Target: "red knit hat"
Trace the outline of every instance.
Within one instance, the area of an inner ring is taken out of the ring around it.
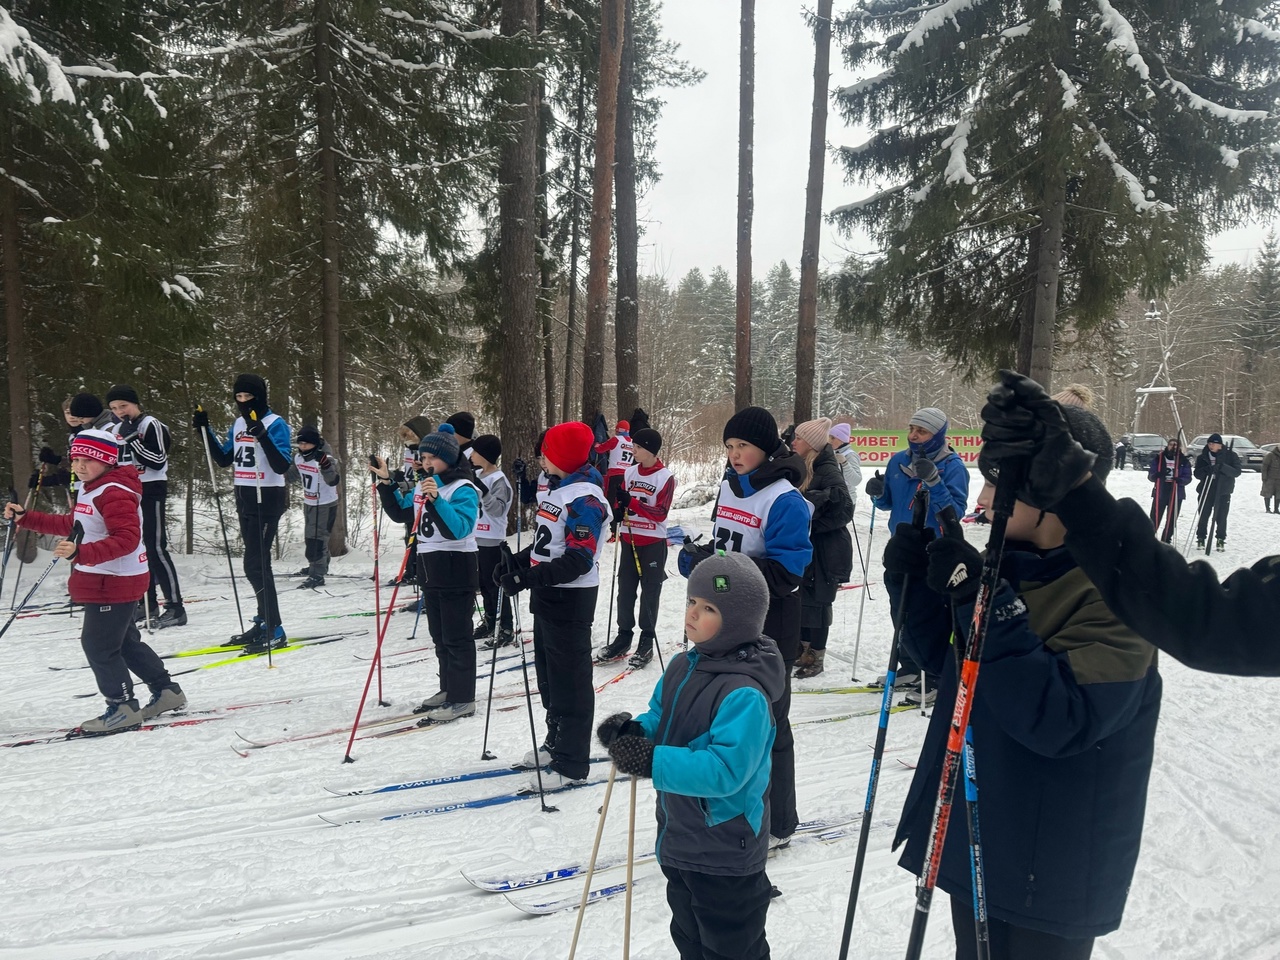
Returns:
[[[630,429],[630,425],[628,421],[624,420],[619,420],[616,424],[616,431],[628,432]]]
[[[542,441],[541,451],[543,456],[558,469],[568,474],[583,466],[587,461],[595,441],[593,432],[586,424],[576,421],[571,421],[554,426],[548,429]]]
[[[116,438],[105,431],[94,429],[85,429],[76,434],[71,443],[69,457],[74,458],[79,457],[94,460],[113,467],[118,463],[119,448]]]

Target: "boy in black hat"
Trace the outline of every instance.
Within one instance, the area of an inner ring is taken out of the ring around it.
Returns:
[[[1213,433],[1197,458],[1193,471],[1194,477],[1200,481],[1197,487],[1200,506],[1200,514],[1197,530],[1197,545],[1204,548],[1212,519],[1218,552],[1224,551],[1227,532],[1227,523],[1235,480],[1243,472],[1239,457],[1231,448],[1224,445],[1222,435]]]
[[[107,392],[106,399],[114,422],[106,428],[120,444],[119,465],[134,465],[142,485],[142,534],[151,578],[145,605],[139,605],[138,616],[156,615],[158,584],[165,599],[165,610],[155,623],[159,629],[186,625],[187,621],[176,570],[167,549],[166,513],[167,505],[167,464],[171,441],[170,429],[158,419],[142,411],[138,393],[130,385],[115,385]]]
[[[639,647],[630,660],[630,666],[637,669],[646,666],[653,659],[657,618],[667,555],[666,519],[674,496],[677,481],[657,457],[663,440],[656,430],[644,427],[632,436],[634,461],[626,468],[617,502],[622,520],[621,528],[622,554],[618,561],[618,585],[617,636],[597,657],[597,662],[620,660],[629,652],[636,623],[635,605],[638,590],[640,594]]]
[[[235,499],[244,547],[243,570],[255,592],[258,610],[251,627],[243,634],[232,638],[230,645],[244,645],[246,652],[261,652],[288,643],[280,618],[271,560],[279,521],[287,504],[285,485],[290,462],[290,427],[269,408],[267,383],[257,374],[240,374],[234,382],[233,395],[240,413],[223,443],[210,428],[208,413],[200,408],[193,415],[192,427],[199,432],[213,460],[221,467],[233,467]]]
[[[309,565],[301,571],[307,577],[297,589],[315,589],[324,585],[330,562],[328,543],[336,518],[339,497],[338,488],[340,475],[337,462],[329,446],[315,426],[304,426],[296,433],[294,461],[287,474],[288,479],[301,482],[303,489],[304,533],[305,555]]]
[[[482,488],[480,516],[476,526],[479,570],[479,586],[483,600],[482,620],[473,633],[473,639],[487,640],[486,647],[509,645],[514,642],[511,598],[503,593],[501,609],[498,604],[499,589],[493,575],[501,561],[501,545],[505,542],[509,512],[514,493],[511,484],[497,465],[502,453],[501,439],[494,435],[483,435],[472,440],[469,458],[477,472],[476,480]]]

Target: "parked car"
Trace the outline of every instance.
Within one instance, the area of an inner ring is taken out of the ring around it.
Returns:
[[[1240,458],[1242,469],[1260,473],[1267,450],[1254,444],[1250,439],[1242,435],[1222,434],[1223,443],[1234,450]],[[1194,459],[1200,454],[1208,440],[1209,434],[1196,436],[1188,445],[1188,455]]]
[[[1267,444],[1263,444],[1260,448],[1264,453],[1264,455],[1273,451],[1278,447],[1280,447],[1280,443],[1269,443]]]
[[[1151,462],[1167,444],[1164,437],[1154,434],[1127,434],[1121,438],[1127,444],[1129,461],[1133,469],[1147,470]]]

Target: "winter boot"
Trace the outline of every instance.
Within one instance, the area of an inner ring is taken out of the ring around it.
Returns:
[[[524,756],[520,762],[514,765],[514,769],[532,770],[539,765],[546,767],[552,759],[549,749],[544,743],[538,749],[536,757],[533,751],[528,751]]]
[[[516,642],[514,634],[510,627],[504,627],[499,630],[497,637],[490,636],[483,644],[483,648],[491,650],[495,647],[502,647],[514,645]]]
[[[187,699],[179,684],[171,683],[159,688],[152,688],[152,695],[149,701],[142,707],[141,716],[142,720],[149,720],[163,713],[181,710],[187,705]]]
[[[106,711],[100,716],[87,721],[80,726],[79,733],[89,736],[110,734],[138,728],[141,724],[143,719],[136,699],[107,701]]]
[[[620,633],[612,642],[606,645],[594,659],[594,663],[601,664],[619,661],[627,657],[631,646],[631,635]]]
[[[301,576],[305,577],[310,575],[310,566],[300,568],[294,576]]]
[[[156,623],[158,629],[183,626],[187,625],[188,619],[182,604],[168,606],[165,611],[159,618]]]
[[[1205,544],[1205,537],[1197,535],[1197,548],[1204,548]]]
[[[794,676],[798,677],[801,676],[800,671],[811,665],[813,658],[813,652],[810,644],[802,641],[802,651],[794,664],[795,671]]]
[[[1224,552],[1225,548],[1225,539],[1218,539],[1216,542],[1216,547],[1218,552]]]
[[[809,654],[809,663],[805,666],[801,666],[797,660],[797,668],[794,676],[798,679],[805,679],[817,676],[824,672],[825,650],[810,650],[806,652]]]
[[[441,706],[447,702],[447,693],[444,691],[438,691],[437,693],[423,701],[421,705],[413,709],[413,714],[424,714]]]
[[[907,691],[902,703],[904,705],[916,707],[921,706],[921,692],[918,683]],[[924,697],[924,706],[928,707],[933,705],[936,700],[936,690],[932,686],[926,685],[926,691]]]
[[[141,622],[145,621],[147,613],[147,606],[143,601],[139,600],[136,607],[134,617],[134,622]]]
[[[475,715],[475,702],[458,702],[446,701],[433,709],[428,711],[424,719],[419,721],[419,726],[423,726],[450,722],[462,718]]]
[[[493,621],[487,618],[483,618],[473,632],[473,640],[480,640],[494,637],[495,625]]]
[[[635,653],[629,658],[628,665],[632,670],[642,669],[650,663],[654,656],[654,638],[642,636]]]
[[[252,643],[246,644],[243,650],[243,654],[256,654],[265,653],[269,648],[274,650],[284,647],[289,643],[283,626],[276,626],[273,631],[269,644],[266,638],[265,629],[259,634],[259,638]]]
[[[251,626],[242,634],[233,636],[221,646],[246,646],[260,642],[263,636],[264,630],[263,623],[259,617],[254,617]]]
[[[587,782],[587,778],[572,778],[565,775],[551,765],[544,765],[541,771],[541,778],[536,771],[530,777],[526,791],[535,793],[539,791],[539,780],[540,778],[542,791],[551,792],[563,790],[582,785]]]
[[[296,589],[316,589],[325,585],[325,578],[322,576],[308,576]]]

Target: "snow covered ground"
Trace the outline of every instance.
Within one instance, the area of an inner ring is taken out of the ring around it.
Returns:
[[[280,578],[283,616],[291,635],[369,630],[340,642],[282,653],[271,671],[260,658],[182,676],[192,710],[287,698],[291,702],[249,708],[198,725],[0,751],[0,872],[5,890],[0,960],[47,958],[379,958],[553,958],[567,956],[574,913],[533,918],[464,881],[460,870],[551,867],[585,860],[591,849],[603,785],[557,795],[558,813],[541,813],[537,799],[421,819],[330,826],[317,815],[348,819],[503,793],[521,782],[509,777],[369,797],[335,798],[324,787],[348,789],[509,764],[531,747],[527,717],[518,698],[496,700],[489,743],[498,761],[480,763],[483,716],[397,737],[356,741],[354,765],[342,765],[346,736],[329,736],[236,754],[237,733],[258,740],[351,725],[374,643],[372,617],[321,618],[373,608],[368,580],[332,578],[324,592],[303,592]],[[1194,674],[1165,657],[1165,698],[1142,852],[1123,929],[1099,942],[1094,956],[1108,959],[1280,958],[1280,800],[1276,793],[1280,683]],[[100,711],[90,674],[80,666],[79,619],[53,614],[19,620],[3,639],[5,668],[0,678],[0,742],[74,724]],[[894,715],[864,884],[854,935],[853,957],[901,957],[913,907],[913,883],[887,847],[912,772],[896,760],[914,761],[926,723],[917,712]],[[798,843],[772,861],[768,873],[785,894],[771,907],[768,929],[774,957],[835,957],[857,837],[831,843]],[[853,815],[862,807],[876,723],[871,716],[796,727],[801,818]],[[153,644],[161,653],[215,644],[237,629],[224,558],[177,557],[189,606],[190,626],[157,634]],[[1237,485],[1227,551],[1210,559],[1224,571],[1280,550],[1280,517],[1262,513],[1257,474],[1246,474]],[[673,958],[662,877],[650,863],[637,869],[631,951],[636,958]],[[400,713],[435,691],[434,662],[421,653],[388,658],[383,678],[390,709],[369,703],[366,719]],[[886,532],[877,526],[858,673],[865,682],[883,667],[890,631],[878,560]],[[854,589],[838,599],[826,674],[799,687],[847,683],[862,591]],[[578,956],[620,957],[624,902],[619,898],[589,908]],[[659,673],[656,662],[598,695],[596,715],[642,708]],[[873,695],[797,695],[793,722],[876,708]],[[665,651],[679,649],[683,596],[673,557],[661,620]],[[601,855],[625,851],[628,787],[615,788]],[[930,923],[925,956],[950,957],[949,915],[942,900]],[[387,655],[427,643],[425,623],[411,642],[412,615],[399,614],[390,625]],[[640,785],[637,848],[649,850],[654,834],[651,785]],[[1146,477],[1127,470],[1111,479],[1112,490],[1147,502]],[[582,885],[577,880],[524,892],[526,899],[578,896]],[[334,563],[333,573],[368,574],[372,560],[354,554]],[[42,588],[39,600],[58,600],[66,574],[58,571]],[[706,507],[679,510],[678,522],[706,528]],[[606,639],[607,588],[601,591],[596,642]],[[301,545],[294,543],[279,571],[300,567]],[[866,549],[868,512],[864,495],[856,520]],[[516,671],[499,675],[499,693],[517,690]],[[168,660],[180,670],[219,658]],[[383,574],[400,556],[389,545],[383,553]],[[987,526],[968,526],[969,537],[985,540]],[[597,683],[618,673],[600,666]],[[43,551],[27,581],[48,562]],[[618,868],[600,881],[621,880]]]

